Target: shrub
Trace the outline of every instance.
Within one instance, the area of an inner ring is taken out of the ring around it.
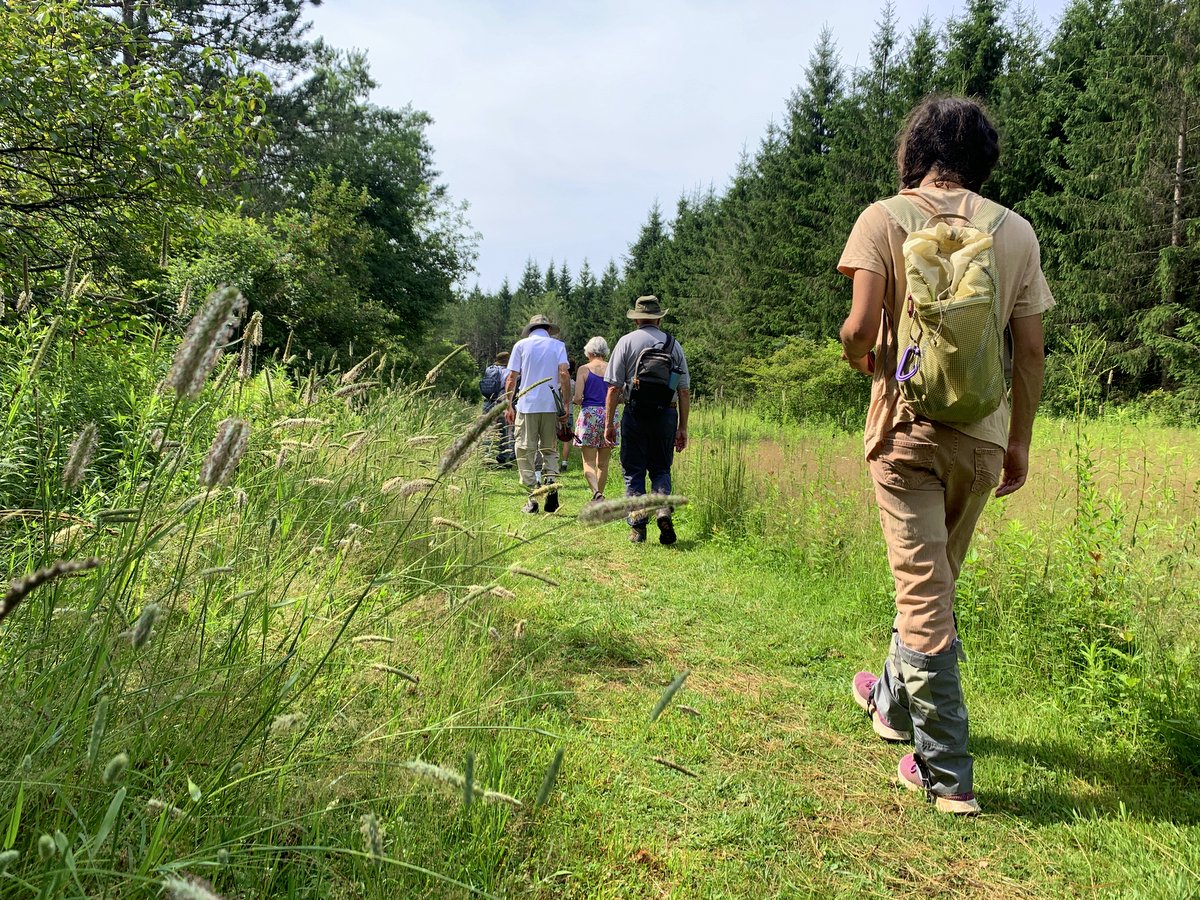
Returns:
[[[853,370],[842,360],[840,343],[830,340],[820,341],[799,337],[790,337],[767,358],[747,358],[743,363],[743,370],[753,389],[753,404],[756,411],[770,421],[831,425],[844,430],[854,430],[861,425],[870,394],[870,380]]]

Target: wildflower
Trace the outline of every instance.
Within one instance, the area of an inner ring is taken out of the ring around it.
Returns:
[[[688,498],[678,495],[649,494],[588,503],[582,509],[577,518],[580,523],[588,525],[597,525],[622,519],[629,515],[653,509],[662,509],[673,510],[688,504]]]
[[[216,893],[208,882],[198,877],[189,875],[185,877],[168,876],[164,879],[163,884],[167,896],[174,900],[221,900],[220,896]]]
[[[62,475],[63,483],[67,490],[72,490],[80,483],[97,446],[98,429],[95,423],[89,423],[76,437],[70,446],[67,462]]]
[[[469,451],[480,439],[486,430],[500,418],[508,407],[507,403],[498,403],[492,409],[478,417],[467,429],[446,451],[439,462],[438,471],[439,477],[444,477],[455,470]]]
[[[109,697],[101,697],[97,705],[88,745],[88,764],[89,768],[94,765],[98,756],[105,731],[109,702]]]
[[[374,351],[349,370],[342,374],[340,381],[341,385],[350,385],[354,384],[362,373],[369,362],[377,355],[378,351]]]
[[[215,437],[203,463],[198,480],[201,485],[212,487],[228,484],[245,450],[250,430],[248,423],[243,420],[231,417],[226,419],[219,424]]]
[[[111,758],[105,766],[102,777],[104,784],[111,785],[120,781],[123,777],[129,763],[129,758],[126,752],[120,752]]]
[[[53,838],[51,835],[44,833],[38,838],[38,853],[41,860],[47,861],[53,858],[57,852],[57,847]]]
[[[360,831],[364,839],[365,851],[373,862],[380,862],[384,857],[384,842],[385,832],[374,813],[368,812],[360,817]]]
[[[0,621],[7,617],[24,598],[39,586],[64,575],[70,575],[97,567],[101,561],[94,557],[73,560],[58,560],[50,566],[38,570],[26,576],[10,581],[8,589],[0,603]]]
[[[136,650],[144,646],[152,635],[153,627],[160,612],[160,606],[155,603],[149,603],[144,608],[128,633],[132,647]]]
[[[236,288],[223,286],[213,291],[207,299],[204,306],[192,319],[177,350],[166,380],[166,386],[176,391],[179,396],[193,399],[198,396],[230,336],[245,303],[244,298]]]

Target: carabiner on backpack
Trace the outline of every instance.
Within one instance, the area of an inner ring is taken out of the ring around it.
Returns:
[[[915,342],[904,349],[897,364],[896,377],[897,382],[904,382],[912,378],[917,372],[919,368],[921,353],[920,347]]]

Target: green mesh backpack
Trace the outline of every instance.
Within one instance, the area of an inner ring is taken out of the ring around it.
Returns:
[[[1000,291],[993,249],[993,236],[1009,210],[985,199],[972,220],[957,214],[939,214],[929,218],[903,195],[882,201],[882,205],[908,235],[903,245],[907,293],[895,324],[898,356],[895,375],[902,397],[917,414],[943,423],[964,424],[981,420],[999,408],[1005,392],[1003,323],[1000,319]]]

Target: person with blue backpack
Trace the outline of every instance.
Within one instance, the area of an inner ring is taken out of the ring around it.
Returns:
[[[993,489],[997,498],[1012,494],[1026,482],[1033,421],[1043,385],[1044,357],[1042,314],[1055,304],[1040,265],[1040,248],[1032,226],[1018,214],[979,195],[999,157],[998,135],[979,102],[962,97],[930,96],[911,111],[901,132],[897,160],[902,190],[894,197],[872,204],[857,219],[837,267],[853,281],[851,310],[839,333],[847,364],[873,379],[866,421],[865,448],[895,587],[895,614],[890,648],[879,676],[863,670],[851,678],[852,699],[868,713],[875,734],[887,741],[912,742],[913,750],[899,761],[900,785],[924,793],[939,812],[978,815],[959,662],[966,659],[954,614],[955,585],[977,521]],[[1011,402],[1006,389],[1006,331],[1011,337]]]
[[[479,386],[483,399],[483,413],[490,412],[503,398],[507,366],[510,355],[509,351],[500,351],[494,358],[493,363],[487,366],[480,380]],[[512,430],[508,422],[502,418],[499,424],[499,437],[496,447],[496,463],[501,466],[511,466],[515,459]]]

